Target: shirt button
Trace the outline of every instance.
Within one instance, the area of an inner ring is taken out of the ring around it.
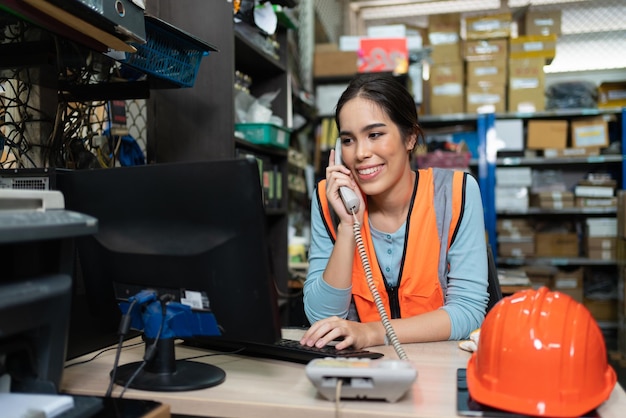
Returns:
[[[389,248],[387,251],[388,254],[391,254],[392,252],[391,248],[390,250]]]
[[[386,235],[387,239],[391,239],[391,235],[387,235],[387,237]]]
[[[386,272],[390,272],[390,268],[388,267],[384,270],[386,270]]]

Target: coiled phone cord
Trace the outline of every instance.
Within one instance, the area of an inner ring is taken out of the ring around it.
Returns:
[[[354,235],[359,254],[366,276],[368,286],[373,297],[388,339],[393,346],[398,356],[402,360],[409,360],[398,339],[392,326],[379,293],[374,283],[371,269],[361,234],[360,225],[353,210],[352,214],[354,219],[353,228]]]

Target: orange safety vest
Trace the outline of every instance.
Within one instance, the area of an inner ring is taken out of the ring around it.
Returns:
[[[466,172],[432,168],[417,171],[413,194],[413,201],[409,208],[406,227],[407,231],[398,284],[394,287],[389,286],[386,282],[377,261],[368,220],[368,212],[366,206],[361,232],[372,275],[388,315],[392,318],[409,317],[438,309],[444,304],[447,284],[447,252],[452,242],[460,221],[464,204],[465,180]],[[352,280],[352,295],[360,322],[380,321],[380,317],[370,290],[357,248],[353,259]],[[321,180],[317,189],[317,197],[326,228],[332,241],[336,239],[335,223],[325,193],[325,180]],[[437,241],[440,245],[434,245]],[[440,244],[445,241],[446,245]]]

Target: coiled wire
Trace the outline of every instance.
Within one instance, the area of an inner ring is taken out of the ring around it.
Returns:
[[[353,227],[353,231],[357,247],[366,276],[368,286],[373,297],[388,339],[393,346],[398,356],[402,360],[408,360],[408,357],[402,347],[397,337],[389,319],[380,295],[375,285],[371,271],[371,269],[361,234],[359,223],[354,212],[352,212],[354,220]]]

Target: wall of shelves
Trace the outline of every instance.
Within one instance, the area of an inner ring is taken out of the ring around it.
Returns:
[[[253,144],[241,138],[235,130],[236,112],[235,71],[242,73],[250,78],[249,93],[256,98],[268,93],[278,92],[271,104],[272,114],[282,119],[284,127],[293,127],[294,96],[288,46],[294,31],[280,25],[272,40],[255,27],[245,22],[234,22],[232,2],[207,2],[203,0],[187,0],[184,7],[169,1],[155,1],[148,4],[149,12],[202,38],[211,39],[218,49],[212,61],[202,64],[193,88],[176,91],[155,92],[149,99],[149,112],[148,151],[151,162],[207,160],[251,156],[263,162],[264,169],[271,168],[271,176],[273,187],[279,187],[280,191],[273,190],[271,202],[266,205],[266,225],[270,244],[271,268],[279,293],[285,295],[289,293],[288,240],[290,193],[288,186],[288,149]],[[288,317],[282,318],[288,324]]]

